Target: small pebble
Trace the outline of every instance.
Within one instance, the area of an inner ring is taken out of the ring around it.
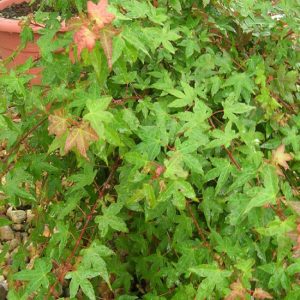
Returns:
[[[5,214],[6,210],[5,206],[3,205],[0,206],[0,212],[2,214],[0,215]],[[5,194],[1,192],[0,193],[0,200],[4,200],[5,198]],[[4,199],[1,199],[2,198]]]
[[[12,226],[13,230],[18,231],[24,231],[25,226],[22,224],[13,224]]]
[[[49,238],[51,236],[51,232],[48,225],[46,223],[44,226],[43,236],[47,238]]]
[[[26,218],[26,212],[22,210],[13,210],[10,208],[9,208],[6,213],[9,218],[16,224],[20,224],[24,222]]]
[[[34,219],[35,218],[35,214],[31,212],[33,211],[29,209],[27,210],[26,211],[27,221],[26,219],[27,223],[31,223]]]
[[[11,251],[15,249],[17,246],[18,248],[18,246],[20,242],[18,239],[12,239],[9,243],[9,250]]]
[[[25,244],[28,240],[28,235],[25,231],[24,233],[21,233],[22,238],[22,242]]]
[[[21,233],[22,232],[15,232],[15,238],[20,241],[21,241],[22,238]]]
[[[7,280],[5,280],[4,276],[0,275],[0,299],[6,299],[8,290],[8,287]]]
[[[7,262],[9,260],[11,255],[9,251],[7,251],[4,257]]]
[[[14,239],[14,233],[10,226],[7,225],[5,226],[0,227],[0,239],[3,240],[7,241],[10,240]]]
[[[37,255],[37,250],[35,246],[34,247],[33,243],[30,243],[28,247],[26,248],[29,252],[29,254],[30,258],[31,258]]]

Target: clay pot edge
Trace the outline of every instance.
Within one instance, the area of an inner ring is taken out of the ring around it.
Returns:
[[[23,30],[20,24],[20,20],[16,19],[9,19],[1,17],[0,18],[0,31],[4,32],[19,33]],[[25,2],[29,2],[31,0],[3,0],[1,1],[0,2],[0,11],[8,7],[13,5],[18,4]],[[42,24],[32,23],[30,26],[34,32],[39,32],[37,31],[44,27],[44,25]],[[64,22],[62,22],[60,32],[65,32],[68,30]]]

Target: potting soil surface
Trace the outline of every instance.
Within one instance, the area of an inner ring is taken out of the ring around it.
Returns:
[[[40,1],[36,1],[31,5],[28,4],[30,3],[23,3],[11,6],[6,8],[1,11],[0,12],[0,17],[2,17],[10,19],[20,19],[20,18],[28,15],[35,12],[39,9],[40,5]]]

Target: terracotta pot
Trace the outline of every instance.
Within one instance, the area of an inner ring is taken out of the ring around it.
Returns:
[[[4,59],[8,57],[19,47],[20,43],[20,33],[22,29],[20,25],[20,20],[1,18],[0,16],[0,58]],[[38,47],[35,42],[28,44],[25,49],[22,50],[7,66],[8,68],[12,68],[24,63],[28,58],[32,57],[33,59],[37,59],[39,56],[39,51]],[[28,2],[31,0],[0,0],[0,10],[4,9],[15,4],[19,4],[24,2]],[[40,84],[40,78],[39,74],[41,70],[38,68],[34,68],[30,70],[30,74],[37,76],[31,81],[31,84]],[[41,27],[33,25],[31,27],[35,35],[35,41],[37,40],[38,36],[37,32]]]

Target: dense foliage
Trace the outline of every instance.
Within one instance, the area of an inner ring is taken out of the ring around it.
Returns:
[[[277,1],[161,0],[151,2],[143,0],[111,0],[107,8],[103,0],[98,7],[87,7],[86,1],[74,0],[71,6],[61,7],[64,12],[77,10],[79,17],[66,20],[72,30],[61,32],[56,12],[35,14],[37,21],[46,25],[40,32],[39,45],[42,57],[37,61],[29,60],[15,70],[7,70],[3,61],[0,80],[1,93],[0,138],[2,143],[1,182],[2,206],[30,206],[36,215],[28,242],[19,248],[8,267],[9,299],[53,299],[67,297],[69,287],[70,299],[254,299],[300,299],[300,238],[297,229],[300,211],[299,198],[300,153],[299,78],[299,27],[300,9],[298,0]],[[43,68],[42,85],[30,86],[31,75],[27,71],[34,66]],[[29,267],[24,263],[30,245],[35,247],[35,256]],[[32,32],[26,27],[21,35],[24,42],[33,38]],[[58,5],[69,1],[53,1]]]

